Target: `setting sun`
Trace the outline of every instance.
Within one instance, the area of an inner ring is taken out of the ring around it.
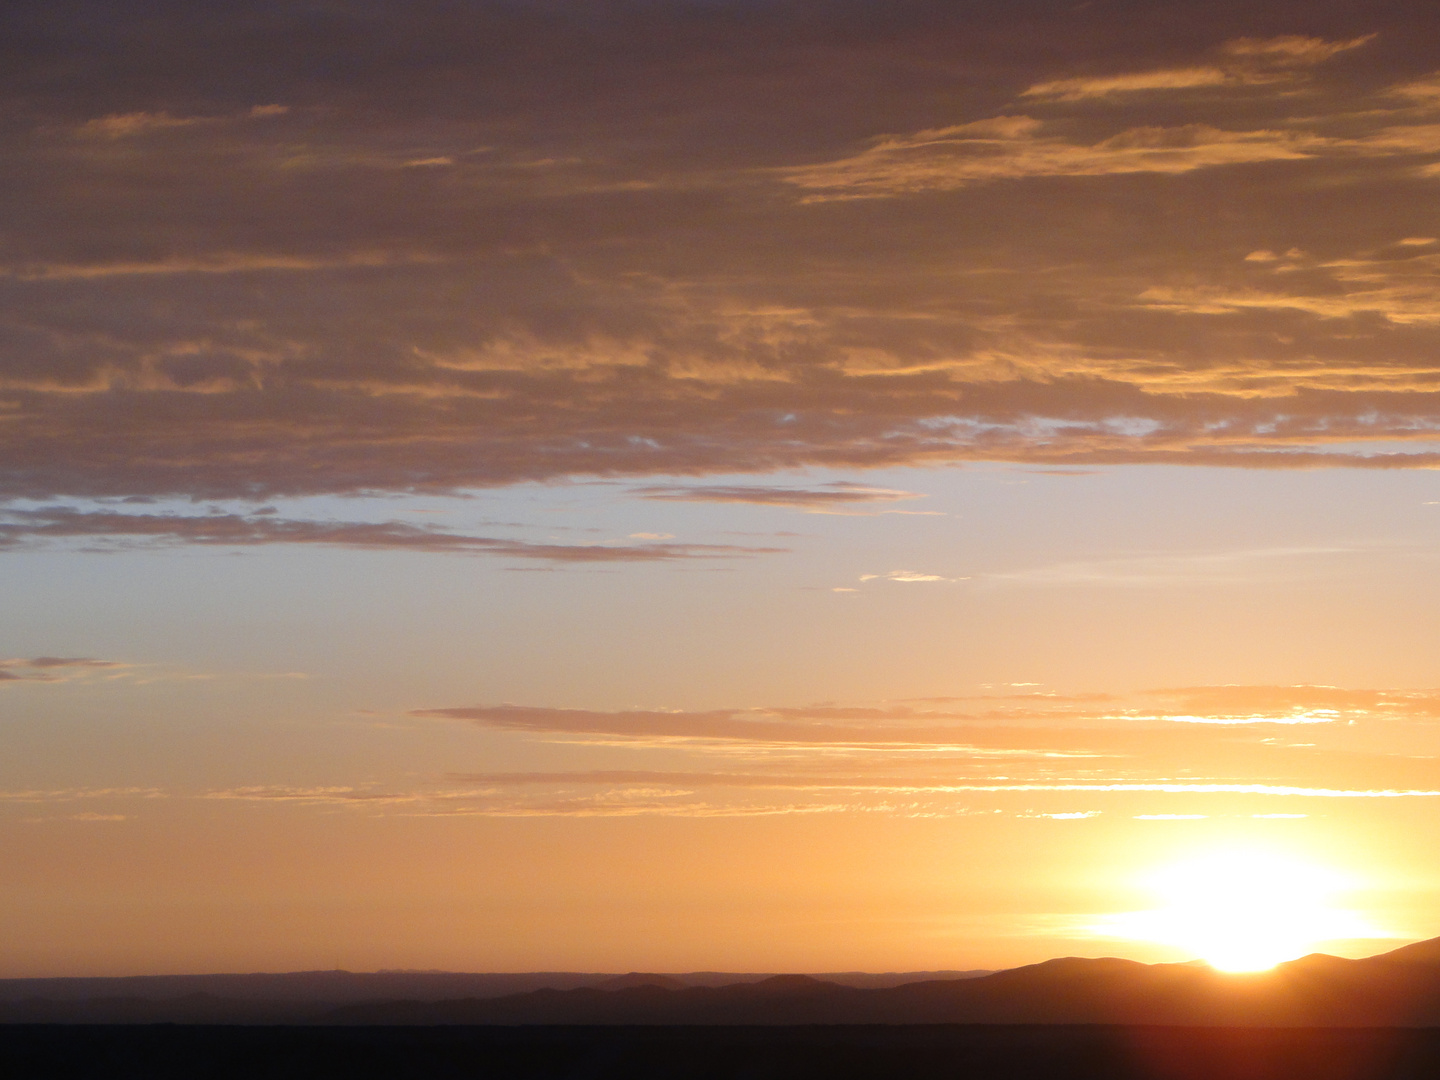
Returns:
[[[1140,883],[1161,903],[1158,908],[1121,914],[1108,921],[1109,930],[1119,936],[1177,946],[1221,970],[1234,972],[1259,971],[1316,950],[1321,943],[1335,940],[1384,936],[1355,912],[1336,905],[1336,897],[1358,885],[1352,878],[1332,869],[1273,852],[1254,849],[1222,849],[1168,864],[1143,875]]]

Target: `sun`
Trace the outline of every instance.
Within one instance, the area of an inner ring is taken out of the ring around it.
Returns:
[[[1233,972],[1258,971],[1312,952],[1324,941],[1382,936],[1357,913],[1335,905],[1336,897],[1356,887],[1357,882],[1338,871],[1271,851],[1233,848],[1209,852],[1163,866],[1142,876],[1141,883],[1161,903],[1155,909],[1118,914],[1107,920],[1108,934],[1177,946],[1221,970]]]

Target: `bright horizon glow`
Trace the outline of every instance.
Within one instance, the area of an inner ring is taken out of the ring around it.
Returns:
[[[1334,940],[1385,936],[1356,912],[1336,905],[1336,897],[1358,886],[1351,876],[1280,853],[1258,849],[1222,849],[1169,864],[1143,875],[1140,883],[1162,902],[1159,908],[1119,914],[1106,921],[1107,931],[1121,937],[1179,946],[1220,970],[1230,972],[1261,971],[1316,950],[1321,943]]]

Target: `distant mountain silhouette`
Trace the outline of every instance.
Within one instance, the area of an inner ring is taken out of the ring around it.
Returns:
[[[334,1005],[382,1000],[434,1000],[500,997],[544,988],[567,989],[591,986],[618,989],[628,985],[719,986],[755,982],[772,977],[774,973],[698,972],[661,974],[552,972],[508,973],[471,973],[409,970],[366,973],[330,970],[275,973],[0,979],[0,1003],[39,998],[59,1002],[105,999],[169,1000],[199,994],[241,1001]],[[992,972],[981,971],[843,972],[816,975],[824,981],[863,987],[888,987],[918,981],[980,977]]]
[[[542,990],[493,999],[438,1002],[399,1001],[340,1007],[326,1016],[326,1022],[374,1024],[599,1024],[603,1025],[690,1024],[1075,1024],[1263,1027],[1440,1027],[1440,939],[1436,939],[1357,961],[1317,953],[1255,974],[1228,974],[1197,963],[1148,965],[1124,959],[1062,958],[973,979],[925,981],[878,989],[847,987],[805,976],[778,976],[755,983],[720,987],[635,985],[613,989]]]
[[[674,977],[650,973],[631,972],[627,974],[607,979],[597,984],[596,988],[602,990],[617,990],[640,986],[655,986],[670,990],[683,989],[687,984]]]
[[[1398,948],[1373,959],[1383,959],[1391,962],[1420,963],[1440,963],[1440,938],[1434,938]]]
[[[75,980],[68,981],[69,1000],[36,993],[17,1000],[15,981],[1,984],[0,1021],[43,1023],[310,1023],[356,1025],[698,1025],[917,1024],[1130,1025],[1249,1027],[1440,1027],[1440,938],[1356,961],[1317,953],[1257,974],[1226,974],[1199,963],[1149,965],[1119,958],[1062,958],[973,978],[928,979],[892,985],[849,985],[805,975],[781,975],[715,985],[716,973],[681,975],[568,976],[533,989],[493,994],[505,981],[545,977],[390,973],[367,976],[344,973],[303,973],[292,976],[169,977],[164,986],[183,990],[165,997],[114,993],[116,980],[96,980],[95,995],[79,995]],[[387,1000],[377,1000],[374,991],[401,989]]]
[[[341,1005],[401,1001],[412,1003],[501,998],[541,989],[562,990],[590,987],[615,990],[639,986],[679,989],[690,986],[716,987],[759,982],[773,976],[761,973],[694,972],[680,974],[543,972],[521,973],[464,973],[428,971],[384,971],[366,974],[335,970],[310,972],[74,978],[0,979],[0,1023],[217,1023],[278,1024],[311,1023]],[[822,975],[823,981],[865,987],[888,987],[935,978],[952,979],[984,976],[986,971],[872,973],[846,972]]]

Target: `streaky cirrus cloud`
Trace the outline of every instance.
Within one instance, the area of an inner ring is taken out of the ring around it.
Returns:
[[[784,548],[718,544],[693,544],[650,541],[634,544],[558,544],[479,536],[400,522],[360,522],[303,520],[235,513],[189,514],[154,514],[48,507],[39,509],[0,509],[0,551],[30,547],[40,543],[75,539],[132,544],[189,543],[214,546],[321,545],[368,549],[484,555],[567,564],[638,562],[671,562],[680,560],[741,558],[786,552]]]
[[[621,750],[635,756],[632,767],[453,773],[446,779],[456,792],[500,801],[621,799],[636,791],[669,791],[673,800],[767,802],[776,790],[834,805],[930,814],[970,813],[978,804],[1030,816],[1087,812],[1092,808],[1016,806],[1015,799],[1081,796],[1142,801],[1142,814],[1179,821],[1215,815],[1213,798],[1225,797],[1226,814],[1301,813],[1285,807],[1285,800],[1412,800],[1436,797],[1432,759],[1415,753],[1416,734],[1440,723],[1440,691],[1377,690],[1304,686],[1183,686],[1126,694],[1063,695],[1034,691],[864,706],[834,705],[699,711],[554,709],[513,705],[421,710],[418,717],[475,723],[538,741],[565,744],[567,755],[602,746],[609,763]]]
[[[835,481],[807,488],[749,485],[655,485],[632,489],[632,493],[649,500],[664,501],[735,503],[793,508],[812,513],[847,513],[854,507],[871,503],[887,503],[922,498],[924,494],[842,481]]]
[[[1215,167],[1305,159],[1333,145],[1311,133],[1274,130],[1231,131],[1201,123],[1170,127],[1130,128],[1088,145],[1046,131],[1044,122],[1026,115],[1010,115],[884,139],[854,157],[790,171],[785,179],[807,192],[804,202],[832,199],[885,198],[926,191],[955,189],[974,183],[1041,177],[1093,177],[1132,174],[1177,174]]]
[[[728,740],[758,744],[889,746],[925,746],[985,754],[997,751],[1068,754],[1078,751],[1111,753],[1121,746],[1191,744],[1197,739],[1236,740],[1235,726],[1250,727],[1249,738],[1268,738],[1276,727],[1302,723],[1346,726],[1358,722],[1440,722],[1440,692],[1429,690],[1354,690],[1313,686],[1216,686],[1161,689],[1123,695],[1054,695],[1036,692],[869,706],[824,705],[694,711],[635,710],[605,711],[512,705],[485,705],[417,710],[414,716],[469,721],[492,727],[544,734],[614,736],[618,738]],[[1211,733],[1194,732],[1195,725],[1213,728]],[[1079,742],[1064,732],[1082,732]]]
[[[0,659],[0,683],[11,682],[63,682],[99,671],[113,671],[127,667],[124,663],[87,657],[38,656],[31,658]]]
[[[969,579],[965,577],[950,577],[926,572],[910,570],[895,570],[880,574],[866,574],[860,576],[859,581],[864,582],[875,580],[879,580],[902,583],[935,583],[940,582],[951,583]]]
[[[86,121],[78,127],[77,134],[83,137],[99,137],[107,139],[117,139],[176,128],[191,127],[195,125],[229,123],[241,120],[253,120],[281,116],[290,111],[286,105],[256,105],[237,116],[197,116],[175,117],[164,111],[154,112],[140,111],[102,116]]]
[[[1320,38],[1290,35],[1266,39],[1241,38],[1226,42],[1216,50],[1213,65],[1163,69],[1130,73],[1069,78],[1040,83],[1025,89],[1020,96],[1026,98],[1054,99],[1071,102],[1114,95],[1163,91],[1179,91],[1213,87],[1265,84],[1296,78],[1296,70],[1322,63],[1337,55],[1370,43],[1377,35],[1367,34],[1345,41],[1326,41]]]
[[[727,787],[797,789],[820,791],[883,792],[890,794],[919,795],[975,793],[994,794],[1037,792],[1082,793],[1123,793],[1272,795],[1311,798],[1440,798],[1440,789],[1337,789],[1288,785],[1187,782],[1156,782],[1006,783],[925,782],[910,778],[889,778],[881,776],[816,777],[752,774],[597,771],[564,773],[453,774],[451,779],[457,783],[510,787],[549,786],[577,787],[643,783],[682,785],[688,788]],[[1205,815],[1144,815],[1152,819],[1199,819]]]

